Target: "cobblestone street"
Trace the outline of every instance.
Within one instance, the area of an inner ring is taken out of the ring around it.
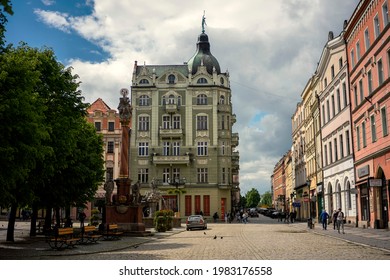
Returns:
[[[338,234],[330,226],[326,232],[318,228],[318,223],[315,230],[308,230],[305,223],[285,224],[261,215],[259,218],[252,218],[248,224],[241,224],[209,223],[207,230],[185,231],[185,225],[173,231],[148,237],[124,237],[118,241],[102,241],[92,245],[79,245],[75,248],[61,251],[51,250],[41,237],[32,242],[0,243],[0,254],[2,259],[40,259],[47,260],[51,259],[84,260],[217,260],[225,259],[230,260],[351,260],[390,260],[390,232],[383,230],[361,229],[346,227],[346,234]],[[6,237],[2,235],[2,242]],[[3,229],[2,234],[6,233]]]
[[[351,259],[355,260],[368,259],[390,259],[390,252],[383,251],[349,243],[329,237],[317,235],[295,226],[282,224],[212,224],[207,231],[196,231],[182,232],[163,239],[157,239],[143,244],[138,247],[119,251],[87,256],[74,256],[70,259],[135,259],[154,260],[158,259],[165,260],[179,259],[188,260],[233,259],[248,260],[291,260],[296,259],[300,260],[309,259],[313,260],[326,259]]]

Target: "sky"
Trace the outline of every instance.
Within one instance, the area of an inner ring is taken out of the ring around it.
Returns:
[[[47,47],[53,49],[58,60],[80,77],[82,95],[89,104],[101,97],[113,110],[118,107],[121,88],[130,88],[134,63],[151,65],[182,64],[190,59],[196,51],[196,42],[201,30],[202,15],[206,17],[206,32],[209,37],[211,52],[217,59],[223,72],[229,71],[232,93],[233,112],[238,117],[232,132],[239,132],[240,172],[240,187],[243,195],[254,187],[261,194],[271,190],[271,176],[275,165],[291,147],[291,119],[306,83],[314,73],[330,30],[337,37],[342,31],[344,21],[349,19],[360,0],[241,0],[206,0],[188,1],[178,0],[156,1],[114,0],[11,0],[14,15],[8,17],[6,41],[17,46],[21,41],[38,48]]]

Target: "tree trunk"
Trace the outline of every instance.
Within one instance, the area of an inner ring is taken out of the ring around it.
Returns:
[[[30,226],[30,237],[36,236],[36,223],[37,219],[38,209],[35,203],[32,207],[31,223]]]
[[[58,207],[55,208],[55,212],[56,224],[57,228],[60,228],[61,226],[60,212],[60,208]]]
[[[13,242],[14,242],[14,233],[16,216],[17,206],[16,204],[12,204],[11,207],[9,215],[8,225],[7,230],[7,236],[6,241]]]
[[[51,231],[51,220],[52,208],[49,206],[48,205],[45,216],[44,230],[44,234],[46,234]]]

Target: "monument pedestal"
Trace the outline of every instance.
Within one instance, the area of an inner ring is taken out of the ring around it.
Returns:
[[[145,231],[145,227],[144,223],[138,221],[142,221],[143,214],[141,206],[121,205],[114,205],[110,206],[106,206],[106,220],[108,224],[113,223],[118,224],[118,226],[124,233],[124,235],[131,236],[146,236],[151,235],[151,231]]]

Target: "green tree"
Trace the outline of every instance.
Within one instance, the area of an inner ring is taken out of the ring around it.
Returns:
[[[251,190],[246,193],[246,207],[248,208],[252,208],[257,207],[260,201],[260,195],[257,189],[253,188]]]
[[[269,207],[273,206],[272,205],[272,196],[271,192],[268,191],[264,193],[261,197],[261,205],[265,205]]]
[[[13,15],[12,5],[11,4],[10,0],[0,0],[0,48],[2,48],[4,44],[4,34],[6,30],[5,27],[7,20],[5,13],[10,14],[8,15]]]
[[[36,178],[42,178],[36,181],[35,188],[38,197],[36,204],[47,209],[46,224],[51,224],[50,214],[52,209],[57,210],[61,207],[82,206],[88,201],[92,199],[98,185],[102,182],[104,173],[103,168],[103,142],[101,137],[97,135],[95,129],[86,122],[86,111],[88,104],[84,103],[79,88],[78,76],[71,73],[72,68],[66,68],[57,61],[52,50],[45,49],[37,52],[41,61],[39,68],[41,82],[37,89],[43,102],[47,108],[45,122],[50,132],[50,138],[46,145],[52,147],[54,152],[45,158],[37,172]],[[59,211],[57,211],[57,223],[59,223]]]
[[[0,201],[0,205],[12,206],[7,235],[7,241],[13,241],[13,234],[16,211],[17,207],[32,206],[36,210],[39,206],[48,208],[47,224],[51,225],[50,214],[52,208],[82,205],[93,198],[98,186],[103,180],[103,142],[101,136],[97,135],[93,126],[87,123],[86,116],[86,109],[88,104],[83,103],[83,98],[78,88],[77,75],[72,75],[70,67],[66,69],[63,65],[57,62],[52,50],[48,49],[39,50],[23,44],[16,48],[9,46],[0,55],[0,128],[2,132],[0,139],[0,162],[2,170],[8,170],[0,173],[0,190],[2,194]],[[35,215],[33,210],[33,216],[30,235],[35,231]]]
[[[2,132],[0,138],[0,169],[6,172],[0,172],[0,193],[1,191],[0,203],[2,206],[11,207],[10,217],[7,235],[7,241],[13,241],[13,234],[16,210],[17,206],[25,206],[34,194],[28,186],[30,172],[36,167],[37,163],[43,160],[50,151],[50,147],[46,146],[45,141],[49,138],[49,134],[44,124],[46,107],[40,102],[39,95],[35,90],[39,80],[40,73],[36,70],[39,60],[35,57],[30,55],[26,55],[24,48],[14,49],[10,47],[0,53],[0,129]]]

